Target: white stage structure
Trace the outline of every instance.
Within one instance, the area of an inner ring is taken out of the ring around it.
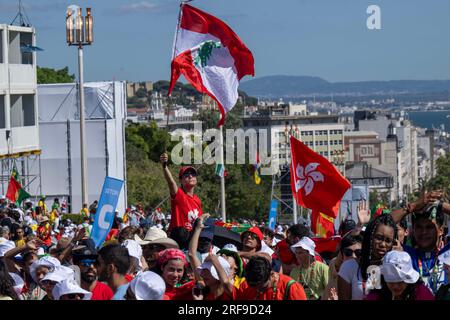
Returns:
[[[42,194],[46,195],[50,206],[53,198],[58,197],[60,201],[67,199],[71,212],[79,212],[82,206],[81,185],[80,139],[78,84],[50,84],[46,85],[38,85],[39,119],[39,128],[41,151],[41,172]],[[88,174],[88,205],[95,200],[99,200],[105,176],[126,180],[125,135],[126,107],[126,82],[94,82],[84,84],[85,95]],[[117,211],[122,215],[126,207],[126,185],[125,183],[118,201]]]

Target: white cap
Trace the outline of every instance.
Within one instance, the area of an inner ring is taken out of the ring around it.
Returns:
[[[47,273],[43,279],[40,282],[48,280],[51,281],[58,283],[63,281],[66,279],[75,281],[75,274],[73,269],[63,266],[59,266],[54,269],[54,271]]]
[[[55,286],[52,291],[53,296],[55,300],[60,300],[61,296],[68,294],[76,294],[74,293],[84,294],[83,300],[90,300],[92,296],[92,293],[81,288],[77,283],[72,280],[64,280],[55,285]]]
[[[61,266],[61,264],[59,260],[51,256],[45,256],[32,263],[30,267],[30,274],[32,278],[36,283],[38,282],[36,276],[36,269],[39,267],[44,266],[48,268],[49,268],[49,272],[53,272],[56,268]]]
[[[20,295],[25,284],[23,279],[18,275],[15,273],[11,273],[10,271],[9,275],[13,278],[14,282],[14,284],[13,286],[15,291],[17,295]]]
[[[221,249],[230,251],[234,252],[238,252],[238,251],[237,247],[233,244],[227,244]]]
[[[140,259],[142,256],[142,249],[138,242],[134,240],[125,240],[122,244],[122,246],[126,247],[128,249],[129,255],[136,258],[140,260]]]
[[[142,267],[141,258],[143,254],[142,248],[138,242],[134,240],[125,240],[122,244],[122,246],[126,247],[128,249],[129,255],[136,258],[139,262],[139,266]]]
[[[390,282],[403,282],[412,284],[417,282],[419,278],[419,273],[413,269],[411,258],[409,254],[403,251],[398,251],[394,250],[389,252],[385,255],[383,259],[383,263],[380,269],[385,281],[389,283]]]
[[[151,271],[147,271],[139,274],[130,282],[129,286],[132,291],[135,295],[137,300],[162,300],[166,289],[165,283],[162,277],[155,273]]]
[[[314,257],[315,255],[315,246],[316,248],[314,241],[308,237],[303,237],[300,241],[295,244],[291,246],[291,250],[295,253],[295,248],[300,247],[305,250],[309,252],[310,255]]]
[[[220,280],[217,271],[210,260],[206,262],[204,262],[196,269],[200,272],[205,269],[209,270],[211,274],[216,280]],[[224,270],[227,276],[227,278],[230,274],[230,265],[226,259],[218,255],[218,259],[220,264]]]
[[[446,250],[446,251],[438,256],[438,260],[444,264],[450,266],[450,250]]]
[[[261,252],[269,254],[271,256],[273,255],[274,251],[275,250],[273,250],[268,246],[267,245],[264,241],[262,241],[261,250],[258,252]]]
[[[14,242],[7,239],[3,237],[0,237],[0,257],[3,257],[7,252],[16,247]]]

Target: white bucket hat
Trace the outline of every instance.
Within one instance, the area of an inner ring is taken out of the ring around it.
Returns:
[[[385,255],[383,259],[383,263],[380,269],[385,281],[388,282],[403,282],[411,284],[417,282],[419,278],[419,273],[413,269],[411,258],[409,254],[403,251],[398,251],[394,250],[389,252]]]
[[[209,270],[211,274],[216,280],[220,280],[219,277],[218,273],[216,269],[213,265],[211,261],[206,261],[208,262],[204,262],[196,269],[200,272],[205,269]],[[226,259],[218,255],[218,259],[220,264],[224,270],[227,276],[228,278],[230,274],[230,265]]]
[[[234,252],[238,252],[238,251],[237,247],[233,244],[225,244],[227,245],[223,246],[222,250],[226,250]]]
[[[0,237],[0,257],[3,257],[7,252],[16,247],[14,242],[3,237]]]
[[[69,294],[74,294],[78,293],[84,295],[83,300],[90,300],[92,296],[92,293],[83,289],[75,282],[71,280],[64,280],[55,285],[55,286],[52,291],[53,296],[55,300],[60,300],[61,296]]]
[[[309,254],[314,257],[315,255],[315,248],[316,246],[313,240],[308,237],[303,237],[300,241],[290,247],[293,252],[295,253],[295,248],[300,247],[305,250],[308,251]]]
[[[166,289],[165,281],[157,274],[151,271],[147,271],[141,273],[132,280],[129,285],[131,290],[135,295],[137,300],[162,300]]]
[[[75,273],[73,269],[63,266],[59,266],[54,269],[54,271],[47,273],[43,279],[40,281],[42,282],[47,280],[52,281],[57,283],[61,282],[65,280],[70,280],[75,281]]]
[[[14,280],[14,284],[13,287],[17,295],[20,295],[25,284],[23,279],[18,275],[16,273],[12,273],[10,272],[9,274],[12,278]]]
[[[49,273],[54,271],[55,269],[56,268],[61,266],[61,264],[59,260],[51,256],[45,256],[32,263],[30,267],[30,274],[33,280],[37,283],[38,281],[36,277],[36,269],[39,267],[43,266],[49,268]]]
[[[448,250],[438,256],[438,260],[442,263],[446,265],[450,266],[450,250]]]

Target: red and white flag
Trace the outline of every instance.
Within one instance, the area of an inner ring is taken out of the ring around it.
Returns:
[[[208,95],[217,102],[222,116],[218,126],[223,125],[226,113],[232,109],[238,100],[238,89],[239,81],[246,75],[254,75],[254,60],[251,52],[229,26],[215,17],[187,4],[183,4],[181,8],[180,19],[176,32],[174,43],[174,52],[171,67],[171,81],[168,93],[170,95],[172,90],[181,74],[199,91]]]
[[[297,139],[291,136],[290,138],[292,159],[290,172],[291,176],[291,186],[292,192],[298,204],[304,207],[319,211],[330,217],[335,218],[337,217],[340,202],[345,193],[351,186],[350,182],[325,158],[312,150],[307,146]]]

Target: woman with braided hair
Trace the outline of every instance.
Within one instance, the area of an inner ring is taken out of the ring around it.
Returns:
[[[383,214],[374,219],[368,224],[364,233],[360,261],[353,259],[344,262],[339,270],[337,287],[339,300],[362,300],[367,293],[372,289],[380,287],[380,276],[379,269],[375,266],[381,266],[383,258],[387,252],[391,251],[397,238],[397,228],[395,222],[390,214]]]

